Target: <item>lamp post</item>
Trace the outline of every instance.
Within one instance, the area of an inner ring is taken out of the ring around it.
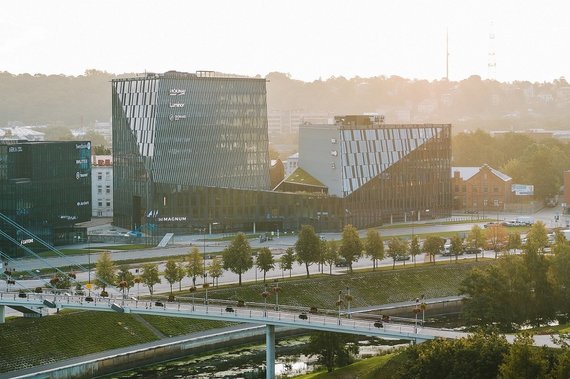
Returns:
[[[264,299],[264,317],[267,317],[267,299],[270,295],[270,293],[267,289],[267,285],[265,285],[264,293],[263,291],[262,294],[261,294]]]
[[[276,301],[275,310],[278,311],[279,311],[278,295],[281,290],[281,287],[278,286],[278,281],[279,280],[275,279],[275,285],[273,288],[273,292],[275,293],[276,297]]]
[[[338,325],[342,324],[341,323],[340,314],[341,316],[341,307],[343,303],[343,302],[342,298],[341,300],[342,290],[339,290],[338,299],[336,303],[336,304],[338,308]]]
[[[91,281],[91,265],[90,254],[90,250],[88,247],[88,287],[88,295],[90,298],[91,294],[91,286],[92,288]],[[138,299],[138,294],[137,297]]]
[[[419,302],[419,298],[416,298],[415,303],[414,309],[413,311],[415,315],[415,322],[414,333],[417,333],[418,314],[420,311]]]
[[[425,299],[425,295],[422,295],[421,297],[421,301],[420,308],[422,312],[422,326],[424,325],[425,321],[425,310],[427,309],[427,305],[424,300]]]
[[[346,287],[347,293],[345,297],[345,298],[347,302],[347,316],[350,320],[351,316],[351,312],[350,312],[352,297],[350,294],[350,288],[348,287]]]

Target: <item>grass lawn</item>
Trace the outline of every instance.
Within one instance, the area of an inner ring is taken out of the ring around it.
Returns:
[[[8,318],[6,323],[0,326],[0,372],[4,372],[48,363],[76,356],[152,341],[157,339],[148,329],[129,315],[123,314],[101,312],[63,311],[61,313],[41,318]]]
[[[397,264],[396,270],[386,269],[374,271],[356,272],[342,276],[334,275],[320,275],[316,277],[279,280],[279,304],[297,306],[314,307],[334,310],[339,291],[345,293],[348,286],[353,298],[351,307],[360,307],[411,300],[423,294],[428,298],[440,297],[458,294],[459,284],[474,266],[485,262],[452,263],[454,264],[419,265],[414,269],[413,264],[407,264],[405,269]],[[208,289],[209,298],[239,300],[262,303],[264,299],[261,295],[265,287],[261,280],[256,283],[244,283],[243,287],[232,286]],[[274,293],[267,302],[274,304],[276,299]],[[275,286],[275,281],[267,281],[267,286]],[[190,293],[184,291],[179,295],[190,297]],[[197,298],[203,296],[200,290],[196,294]]]
[[[386,378],[386,376],[371,376],[372,373],[377,373],[377,371],[385,366],[397,353],[389,354],[377,356],[361,360],[345,367],[335,369],[333,372],[329,373],[326,370],[303,375],[294,377],[297,379],[320,379],[324,378],[341,379],[355,379],[357,378],[362,379],[367,378],[371,379],[380,378]]]

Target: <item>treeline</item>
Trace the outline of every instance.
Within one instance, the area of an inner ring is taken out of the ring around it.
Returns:
[[[552,138],[537,140],[523,134],[509,133],[493,137],[478,129],[475,133],[461,133],[455,136],[452,141],[452,166],[480,166],[486,163],[493,168],[497,169],[513,178],[513,182],[519,184],[533,184],[537,198],[546,199],[558,194],[563,183],[563,172],[570,169],[570,144]]]
[[[375,112],[386,114],[386,122],[438,122],[453,123],[457,130],[480,128],[486,130],[540,128],[553,129],[569,127],[570,107],[566,106],[570,96],[567,92],[568,84],[564,78],[548,83],[515,82],[507,83],[485,80],[476,76],[457,82],[444,80],[432,81],[379,76],[370,78],[351,78],[337,77],[307,82],[292,79],[288,74],[275,72],[267,75],[267,98],[269,110],[293,110],[310,113],[323,112],[332,114]],[[16,121],[29,125],[47,124],[74,127],[84,125],[88,126],[97,120],[109,120],[111,116],[111,90],[110,81],[115,78],[135,75],[131,73],[117,75],[95,70],[87,70],[84,75],[77,76],[30,74],[15,75],[7,72],[0,72],[0,127]]]

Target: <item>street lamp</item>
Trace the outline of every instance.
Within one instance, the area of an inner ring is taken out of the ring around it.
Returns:
[[[415,315],[415,324],[414,333],[417,333],[418,314],[420,311],[419,300],[421,299],[417,298],[416,297],[414,309],[413,311]]]
[[[342,290],[339,290],[338,299],[336,302],[336,304],[338,308],[338,325],[342,324],[341,323],[340,317],[341,313],[341,307],[343,303],[343,302],[342,298],[341,300]]]
[[[272,289],[276,296],[276,303],[275,310],[278,311],[279,311],[278,296],[278,295],[282,288],[278,286],[278,281],[279,280],[275,279],[275,285]]]
[[[353,298],[352,297],[350,294],[350,288],[348,287],[346,287],[347,291],[347,293],[345,296],[345,298],[347,302],[347,313],[349,320],[351,317],[351,311],[350,313],[351,302]]]
[[[263,291],[262,294],[261,294],[264,299],[264,317],[267,317],[267,299],[270,295],[270,293],[267,289],[267,285],[265,285],[264,293]]]

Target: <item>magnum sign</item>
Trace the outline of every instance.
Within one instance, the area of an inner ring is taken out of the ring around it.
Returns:
[[[184,89],[179,89],[173,88],[169,90],[169,95],[172,96],[178,96],[185,95],[186,90]]]

